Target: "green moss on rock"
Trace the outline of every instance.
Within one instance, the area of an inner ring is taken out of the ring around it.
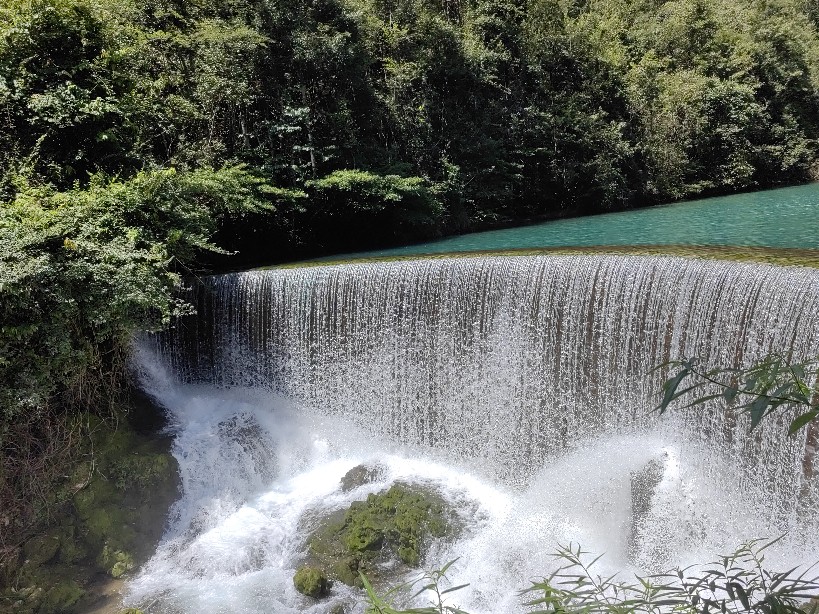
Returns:
[[[71,565],[88,558],[88,549],[74,523],[69,521],[60,529],[60,546],[58,558],[60,563]]]
[[[385,493],[369,495],[366,501],[352,504],[345,518],[345,542],[347,549],[354,553],[379,550],[385,546],[395,552],[402,562],[410,566],[417,566],[421,558],[423,541],[429,537],[444,537],[447,532],[447,523],[445,519],[445,506],[439,498],[410,488],[406,486],[395,484]]]
[[[446,537],[454,531],[453,512],[437,494],[428,490],[404,484],[395,484],[385,492],[369,495],[366,500],[354,502],[349,508],[332,514],[323,520],[307,542],[312,561],[332,578],[349,585],[360,585],[359,571],[363,571],[368,575],[378,576],[382,569],[373,564],[378,560],[397,560],[410,567],[417,567],[424,553],[424,548],[430,539]]]
[[[52,530],[44,534],[35,536],[24,544],[23,553],[27,564],[31,566],[37,566],[42,565],[52,560],[56,557],[60,547],[60,537],[58,531]]]
[[[134,568],[134,560],[131,554],[122,550],[118,550],[107,544],[106,543],[97,560],[98,565],[114,578],[119,578],[128,571]]]
[[[101,571],[114,578],[121,577],[151,555],[162,534],[168,509],[178,495],[178,478],[175,461],[169,452],[169,440],[141,434],[132,429],[123,417],[115,426],[94,416],[83,416],[77,418],[87,438],[76,454],[78,461],[66,469],[64,481],[50,486],[55,491],[47,494],[54,502],[55,516],[21,547],[19,552],[0,553],[0,612],[10,608],[21,614],[54,614],[86,611],[100,597],[94,583]]]
[[[66,612],[76,605],[86,592],[74,581],[70,580],[65,580],[54,585],[45,591],[39,606],[38,612]]]
[[[293,579],[294,585],[297,591],[307,596],[315,598],[326,596],[328,593],[330,585],[328,578],[322,571],[314,567],[304,566],[297,570]]]
[[[167,474],[171,466],[171,460],[167,454],[138,450],[116,460],[112,466],[111,476],[117,489],[122,491],[132,488],[145,490],[163,479]]]
[[[356,586],[360,584],[359,568],[360,564],[360,559],[354,556],[349,556],[332,562],[328,570],[330,576],[349,586]]]

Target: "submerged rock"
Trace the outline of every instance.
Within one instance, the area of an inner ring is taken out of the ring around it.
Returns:
[[[68,611],[76,605],[85,594],[85,590],[80,587],[77,582],[70,580],[64,580],[50,587],[44,594],[39,606],[39,612],[64,612]]]
[[[457,527],[454,512],[436,492],[418,486],[396,483],[383,493],[370,494],[366,500],[353,502],[348,509],[335,512],[321,520],[309,538],[308,545],[311,562],[331,578],[352,586],[360,586],[360,572],[376,577],[401,572],[401,566],[417,567],[430,541],[452,535]]]

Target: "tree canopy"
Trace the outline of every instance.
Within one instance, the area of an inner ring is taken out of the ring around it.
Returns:
[[[248,261],[368,247],[532,217],[603,211],[700,195],[761,188],[813,178],[819,131],[819,40],[813,6],[800,0],[587,0],[298,0],[284,5],[256,0],[26,0],[0,0],[0,198],[13,199],[21,175],[30,183],[62,190],[85,187],[97,172],[124,179],[162,167],[186,171],[244,164],[273,185],[305,195],[222,237]],[[348,201],[356,204],[373,197],[376,185],[395,213],[345,214],[342,240],[325,241],[320,229],[327,196],[320,187],[346,171],[381,178],[348,186],[362,191]],[[394,201],[391,176],[425,185],[424,210],[417,199]]]

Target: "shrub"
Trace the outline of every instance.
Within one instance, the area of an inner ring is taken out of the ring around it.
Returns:
[[[306,182],[306,188],[310,199],[308,208],[311,226],[317,229],[318,240],[328,249],[345,249],[370,246],[378,242],[391,243],[422,237],[432,232],[442,215],[442,206],[429,189],[426,181],[419,177],[403,177],[396,175],[381,175],[361,170],[341,170],[319,179]]]

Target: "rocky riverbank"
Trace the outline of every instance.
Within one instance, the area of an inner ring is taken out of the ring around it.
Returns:
[[[134,395],[129,404],[117,415],[104,419],[88,415],[81,416],[77,432],[81,437],[73,464],[65,468],[58,483],[49,485],[48,495],[53,500],[48,517],[17,547],[7,553],[0,568],[0,611],[23,614],[46,614],[97,611],[116,607],[117,583],[112,581],[124,578],[150,557],[162,535],[170,506],[177,499],[179,487],[176,461],[170,453],[171,438],[161,432],[163,418],[146,399]]]

